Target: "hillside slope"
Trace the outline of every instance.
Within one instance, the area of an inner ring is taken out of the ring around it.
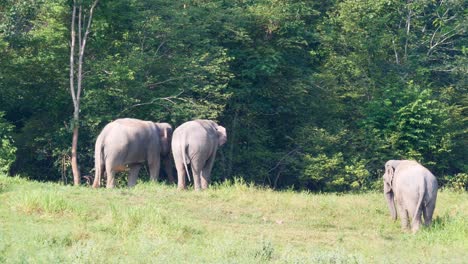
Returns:
[[[398,222],[391,222],[382,193],[352,194],[340,195],[299,193],[290,191],[278,192],[253,187],[241,182],[216,186],[205,192],[184,191],[179,193],[174,187],[160,184],[140,183],[133,189],[95,190],[84,187],[79,188],[50,183],[40,183],[0,175],[0,263],[174,263],[424,263],[461,263],[468,259],[468,193],[440,192],[433,227],[414,235],[401,232]]]

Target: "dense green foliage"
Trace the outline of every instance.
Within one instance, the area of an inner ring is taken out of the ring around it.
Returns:
[[[366,1],[294,1],[290,0],[232,1],[115,0],[100,2],[96,8],[91,32],[86,49],[79,143],[79,163],[83,174],[89,174],[93,166],[94,140],[104,125],[113,119],[127,117],[169,122],[174,126],[195,118],[208,118],[216,120],[228,129],[228,142],[222,149],[215,166],[214,178],[220,180],[242,177],[247,181],[279,188],[290,187],[323,191],[342,191],[377,187],[384,162],[389,159],[416,159],[433,171],[441,183],[458,182],[465,187],[468,162],[466,124],[468,53],[466,1],[406,1],[388,0]],[[71,8],[68,0],[0,0],[0,112],[6,113],[0,124],[13,124],[13,147],[18,149],[11,172],[41,180],[71,180],[70,161],[72,103],[69,91],[69,52]]]
[[[15,157],[16,148],[12,142],[11,133],[13,126],[5,121],[3,118],[3,112],[0,112],[0,173],[4,173],[4,174],[8,173],[12,164],[15,160],[16,156]]]
[[[423,228],[415,235],[402,231],[399,221],[392,222],[381,192],[368,192],[360,194],[313,194],[308,192],[278,191],[253,186],[241,181],[217,183],[205,192],[186,191],[180,193],[173,186],[141,182],[131,189],[123,188],[113,190],[66,186],[55,183],[40,183],[16,177],[0,177],[0,263],[238,263],[443,263],[464,263],[468,256],[466,248],[468,241],[468,193],[444,190],[439,193],[433,224],[430,228]]]

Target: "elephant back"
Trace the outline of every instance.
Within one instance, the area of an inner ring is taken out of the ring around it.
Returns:
[[[211,120],[197,119],[199,120],[195,120],[192,122],[195,122],[205,129],[206,131],[210,131],[212,132],[216,131],[217,123]]]
[[[106,136],[106,141],[107,149],[110,151],[120,153],[117,155],[121,157],[119,159],[126,163],[137,162],[142,162],[148,159],[152,152],[159,151],[159,142],[160,142],[158,129],[153,122],[129,118],[125,118],[123,119],[118,119],[110,124],[110,128]]]

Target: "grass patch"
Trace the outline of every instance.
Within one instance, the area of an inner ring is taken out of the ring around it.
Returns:
[[[219,184],[204,192],[184,191],[180,192],[173,186],[151,183],[140,183],[133,189],[95,190],[90,188],[65,186],[49,183],[40,183],[17,178],[0,176],[0,263],[150,263],[154,262],[169,263],[459,263],[468,258],[466,249],[468,240],[468,193],[440,191],[433,226],[422,229],[417,235],[401,232],[399,222],[391,222],[382,193],[350,194],[345,195],[300,193],[290,191],[275,192],[269,189],[257,188],[243,182]]]
[[[45,192],[41,190],[32,190],[20,194],[18,193],[11,199],[10,205],[15,209],[23,212],[27,214],[31,214],[35,213],[40,214],[64,214],[73,210],[73,208],[70,201],[65,200],[62,193],[55,191]]]

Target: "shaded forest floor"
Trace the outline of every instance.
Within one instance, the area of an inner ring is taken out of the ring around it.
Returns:
[[[150,183],[139,183],[134,189],[95,190],[84,187],[78,188],[51,183],[40,183],[13,177],[0,176],[0,263],[203,263],[461,263],[468,259],[468,193],[441,191],[436,208],[434,225],[414,235],[402,232],[398,222],[391,222],[382,193],[350,194],[316,194],[287,191],[279,192],[250,186],[241,182],[213,186],[208,191],[200,192],[188,191],[178,192],[174,186]]]

